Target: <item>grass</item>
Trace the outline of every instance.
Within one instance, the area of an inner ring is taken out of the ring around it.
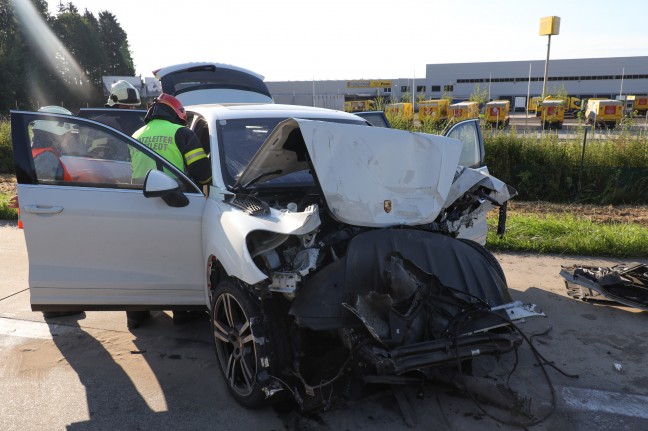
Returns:
[[[17,220],[17,213],[15,209],[9,208],[8,203],[11,196],[5,193],[0,193],[0,220]]]
[[[635,257],[648,255],[648,227],[632,223],[601,223],[568,214],[558,215],[525,213],[527,214],[510,214],[507,218],[507,232],[502,240],[495,234],[497,221],[496,217],[489,217],[489,235],[487,241],[487,247],[493,251],[520,251],[544,254],[548,253],[584,255],[607,257]]]

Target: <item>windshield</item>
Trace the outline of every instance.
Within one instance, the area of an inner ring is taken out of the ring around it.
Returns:
[[[286,118],[245,118],[247,119],[217,120],[217,129],[221,158],[221,167],[224,179],[229,187],[232,187],[266,138],[281,121]],[[309,171],[305,170],[278,177],[264,183],[264,186],[283,185],[306,185],[313,184],[313,179]],[[350,124],[367,125],[363,120],[353,121],[355,120],[308,118],[312,120],[327,121]]]

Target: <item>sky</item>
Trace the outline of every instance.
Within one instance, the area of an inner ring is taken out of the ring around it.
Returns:
[[[114,14],[127,34],[137,74],[148,78],[153,70],[174,64],[201,61],[225,63],[247,68],[264,76],[269,81],[423,78],[426,64],[530,60],[544,60],[547,52],[547,37],[538,35],[540,18],[553,15],[561,17],[560,34],[551,38],[550,59],[648,56],[648,32],[646,28],[648,0],[601,1],[557,0],[397,0],[187,0],[183,2],[164,0],[72,0],[82,14],[86,8],[96,15],[106,9]],[[55,12],[59,0],[48,0],[50,11]]]

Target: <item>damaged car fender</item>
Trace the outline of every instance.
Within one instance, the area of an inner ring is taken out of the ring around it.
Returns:
[[[299,212],[293,212],[287,209],[280,210],[273,208],[267,208],[267,212],[251,214],[226,202],[228,196],[230,200],[232,196],[215,192],[209,196],[203,217],[211,222],[203,223],[203,234],[206,256],[215,256],[229,275],[239,279],[248,284],[252,285],[268,278],[268,275],[260,270],[252,259],[258,255],[265,253],[273,253],[278,241],[283,241],[287,236],[294,235],[299,236],[308,234],[316,230],[321,225],[317,205],[312,205]],[[253,232],[263,232],[267,233],[262,241],[257,242],[252,250],[248,246],[248,237]]]

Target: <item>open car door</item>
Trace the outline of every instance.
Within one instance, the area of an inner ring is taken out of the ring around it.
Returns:
[[[23,223],[29,261],[29,281],[32,309],[46,311],[144,309],[163,309],[172,305],[205,306],[204,286],[205,276],[202,254],[202,214],[206,199],[200,189],[172,165],[136,140],[96,122],[72,116],[27,112],[11,112],[13,150],[17,176],[20,216]],[[140,160],[146,160],[153,168],[145,178],[132,178],[131,160],[136,157]],[[51,165],[57,159],[64,165],[65,175],[58,175]],[[45,153],[50,159],[50,166],[43,165],[40,158]]]
[[[469,119],[453,124],[448,125],[442,135],[460,140],[463,144],[462,150],[459,162],[460,166],[470,167],[476,169],[484,167],[484,158],[485,154],[484,145],[479,119]]]

